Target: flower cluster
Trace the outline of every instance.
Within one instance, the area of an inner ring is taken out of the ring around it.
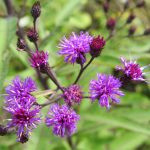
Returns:
[[[89,35],[89,33],[80,32],[80,34],[79,35],[73,32],[72,35],[71,34],[68,40],[65,36],[60,42],[59,47],[61,50],[59,52],[60,55],[64,55],[65,57],[65,62],[69,62],[73,64],[76,62],[76,63],[83,64],[86,62],[86,54],[90,52],[90,53],[93,57],[97,57],[100,53],[101,49],[103,48],[105,44],[105,41],[102,36],[101,38],[100,36],[94,38],[93,36]]]
[[[112,75],[110,75],[99,73],[97,75],[97,79],[92,79],[89,84],[89,90],[88,95],[85,96],[81,86],[77,83],[85,70],[101,53],[105,46],[107,40],[114,36],[115,32],[117,29],[117,22],[115,18],[109,17],[106,22],[106,27],[109,31],[109,36],[105,39],[100,35],[97,36],[91,35],[87,32],[82,32],[78,33],[72,32],[68,38],[64,36],[60,41],[58,46],[60,50],[59,50],[58,54],[64,56],[64,62],[73,64],[77,63],[80,64],[80,70],[74,82],[67,86],[66,87],[60,84],[53,70],[53,67],[50,67],[48,60],[48,52],[40,51],[38,45],[39,35],[36,29],[36,24],[37,18],[39,18],[41,14],[41,10],[40,1],[34,3],[31,10],[31,14],[33,18],[33,28],[30,28],[27,34],[28,39],[35,46],[35,50],[31,50],[28,46],[24,37],[19,37],[17,43],[17,49],[28,53],[30,58],[29,59],[30,64],[36,71],[38,77],[42,84],[45,89],[49,89],[49,85],[47,83],[48,76],[57,87],[57,89],[53,91],[51,90],[38,92],[44,94],[41,96],[46,96],[50,101],[46,102],[48,103],[38,104],[38,103],[33,95],[33,93],[37,88],[34,81],[29,77],[22,81],[19,77],[15,77],[11,84],[6,87],[5,110],[10,114],[11,118],[6,126],[0,124],[0,135],[6,135],[9,129],[13,129],[17,132],[18,142],[24,143],[28,141],[31,132],[41,121],[41,117],[40,112],[43,107],[55,102],[55,104],[52,104],[45,119],[45,123],[47,127],[53,127],[53,134],[54,134],[60,137],[65,137],[69,138],[72,134],[76,132],[77,124],[80,118],[80,117],[76,112],[74,108],[75,103],[79,105],[84,98],[88,98],[92,102],[98,100],[100,106],[109,109],[112,104],[116,104],[120,103],[120,98],[125,95],[121,89],[125,84],[122,80],[124,76],[131,80],[138,81],[147,81],[144,77],[145,73],[142,71],[148,66],[142,67],[135,61],[128,61],[121,57],[121,61],[123,64],[123,66],[117,66],[116,69],[122,72],[121,76],[117,78]],[[106,16],[110,8],[110,1],[108,0],[103,3],[103,9]],[[131,26],[128,31],[128,36],[134,36],[137,27]],[[129,24],[134,20],[135,16],[132,12],[127,19],[125,24]],[[141,7],[145,5],[145,1],[137,2],[137,7]],[[150,29],[146,29],[143,33],[143,35],[150,35]],[[64,104],[60,105],[58,103],[59,99],[64,99]],[[125,11],[129,6],[128,0],[125,4],[124,9]],[[90,58],[86,63],[87,57],[88,54]],[[54,98],[54,102],[53,99],[48,98]]]
[[[70,109],[65,105],[60,106],[57,104],[55,104],[51,106],[47,116],[46,121],[45,120],[47,126],[49,127],[53,126],[53,133],[58,136],[62,137],[67,136],[71,136],[76,130],[76,125],[80,117],[76,113],[76,112],[71,109]]]
[[[13,83],[6,88],[6,93],[9,94],[5,97],[5,101],[6,105],[5,110],[9,112],[11,116],[10,122],[8,123],[7,127],[10,128],[15,127],[17,131],[18,141],[20,141],[22,143],[26,142],[28,139],[29,134],[36,126],[40,121],[41,120],[39,115],[40,111],[40,107],[38,106],[34,106],[35,101],[36,101],[35,97],[32,96],[31,93],[32,92],[36,90],[36,86],[34,82],[31,78],[27,78],[23,81],[18,77],[16,77],[13,81]]]

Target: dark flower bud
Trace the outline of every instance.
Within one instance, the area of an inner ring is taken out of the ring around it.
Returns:
[[[144,31],[144,35],[150,35],[150,28],[148,28]]]
[[[8,130],[9,129],[4,126],[5,125],[0,125],[0,136],[3,136],[7,134]]]
[[[38,1],[34,3],[31,10],[31,15],[32,15],[34,19],[36,19],[40,16],[41,12],[41,9],[40,2]]]
[[[33,68],[37,68],[43,73],[45,73],[45,68],[47,67],[48,59],[48,53],[43,51],[40,51],[36,50],[33,54],[32,52],[31,58],[29,60],[31,64],[31,65]]]
[[[109,18],[107,21],[106,26],[108,30],[114,30],[114,29],[116,25],[116,19],[112,18]]]
[[[144,7],[145,5],[145,1],[143,0],[138,0],[136,4],[136,7],[141,8],[139,7]]]
[[[105,13],[107,13],[109,9],[109,3],[106,1],[105,1],[102,6],[103,6],[103,9]]]
[[[26,143],[28,140],[28,135],[24,133],[20,136],[19,141],[19,142],[24,143]]]
[[[127,19],[126,23],[129,24],[134,20],[136,16],[132,13],[131,13]]]
[[[128,34],[129,36],[134,34],[136,30],[136,27],[135,26],[131,26],[129,29]]]
[[[124,4],[124,10],[126,10],[129,6],[129,1],[127,0]]]
[[[27,36],[30,41],[32,42],[36,42],[38,39],[38,33],[33,29],[29,29],[28,33],[27,31]]]
[[[90,45],[90,49],[91,47],[90,52],[91,56],[96,57],[100,55],[101,51],[103,48],[105,44],[105,41],[103,37],[99,36],[98,36],[94,38],[93,39]]]
[[[22,39],[18,38],[17,45],[17,50],[24,50],[26,47],[25,41]]]

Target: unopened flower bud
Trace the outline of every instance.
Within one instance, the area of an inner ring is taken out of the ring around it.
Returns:
[[[131,26],[129,29],[128,34],[129,36],[134,34],[136,30],[136,27],[135,26]]]
[[[145,28],[144,35],[150,35],[150,28],[147,28],[146,30]]]
[[[36,42],[38,39],[38,33],[33,29],[29,29],[28,33],[27,31],[27,36],[30,41],[32,42]]]
[[[6,135],[8,130],[4,125],[0,125],[0,136],[2,136]]]
[[[17,50],[25,50],[26,46],[25,41],[22,39],[18,38],[17,45]]]
[[[129,6],[129,1],[127,0],[124,4],[124,10],[126,10]]]
[[[114,29],[116,25],[116,19],[112,18],[109,18],[107,21],[106,26],[108,30],[114,30]]]
[[[143,0],[138,0],[136,4],[136,7],[141,8],[139,7],[144,7],[145,5],[145,1]]]
[[[41,12],[41,9],[40,2],[38,1],[34,3],[31,10],[31,15],[32,15],[34,19],[36,19],[40,16]]]
[[[33,52],[31,58],[29,60],[31,64],[32,67],[34,68],[38,68],[41,72],[45,73],[45,69],[47,65],[48,61],[48,53],[43,51],[37,51],[39,50],[35,51],[34,54]]]
[[[93,39],[90,45],[90,52],[91,56],[95,57],[99,56],[105,44],[105,40],[102,38],[104,37],[98,36],[94,38]]]
[[[109,9],[109,2],[105,1],[102,6],[103,6],[103,9],[105,13],[107,13]]]
[[[136,16],[132,13],[131,13],[127,19],[126,23],[129,24],[134,20]]]

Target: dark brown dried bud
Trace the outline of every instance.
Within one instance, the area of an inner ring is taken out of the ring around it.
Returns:
[[[5,125],[0,125],[0,136],[3,136],[7,134],[8,130],[9,129],[4,126]]]
[[[98,36],[94,38],[93,39],[90,45],[91,50],[90,48],[90,53],[92,57],[98,57],[100,54],[102,50],[105,45],[106,42],[105,41],[103,37],[99,36]]]
[[[138,0],[136,4],[136,7],[141,8],[139,7],[144,7],[145,5],[145,1],[143,0]]]
[[[103,9],[105,13],[107,13],[109,9],[109,2],[105,1],[102,6],[103,6]]]
[[[36,42],[38,39],[38,33],[33,29],[29,29],[28,33],[27,31],[27,36],[30,41],[32,42]]]
[[[114,29],[116,25],[116,19],[112,18],[109,18],[107,21],[106,26],[108,30],[114,30]]]
[[[126,23],[129,24],[134,20],[136,16],[132,13],[131,13],[127,19]]]
[[[131,26],[129,29],[128,34],[129,36],[134,34],[136,30],[136,27],[135,26]]]
[[[146,35],[150,35],[150,28],[147,28],[144,32],[143,34]]]
[[[19,142],[24,143],[26,143],[28,140],[28,135],[24,133],[23,133],[20,138],[19,141]]]
[[[34,19],[36,19],[40,16],[41,12],[41,9],[40,2],[38,1],[34,3],[31,10],[31,15],[32,15]]]
[[[22,39],[18,38],[17,45],[17,50],[25,50],[26,46],[25,41]]]

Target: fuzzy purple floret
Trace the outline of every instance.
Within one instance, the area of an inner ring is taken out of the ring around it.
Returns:
[[[80,61],[82,64],[85,63],[86,60],[85,55],[87,53],[90,51],[90,44],[93,38],[93,37],[89,35],[89,33],[85,32],[87,33],[80,32],[80,34],[79,35],[73,32],[68,39],[66,37],[62,37],[64,38],[60,41],[59,47],[60,49],[59,53],[60,55],[64,55],[65,57],[65,62],[69,62],[73,64],[78,61]]]
[[[53,133],[58,136],[62,137],[67,136],[71,136],[76,130],[76,125],[80,117],[76,114],[77,113],[65,105],[60,106],[57,104],[55,104],[51,106],[49,111],[48,113],[48,117],[46,117],[46,121],[45,121],[47,126],[50,127],[52,126],[53,128]]]
[[[115,103],[119,103],[120,101],[118,97],[124,95],[122,91],[119,90],[119,89],[121,86],[121,82],[116,78],[110,75],[101,74],[97,74],[98,80],[91,80],[90,85],[90,89],[89,87],[90,91],[91,99],[93,101],[97,99],[99,100],[99,104],[103,107],[106,107],[108,110],[110,107],[110,105],[109,100],[110,100]]]
[[[4,107],[7,112],[11,114],[11,118],[7,126],[9,128],[15,127],[17,131],[18,141],[20,141],[22,143],[26,142],[28,140],[28,136],[32,129],[36,128],[36,126],[40,121],[41,120],[39,115],[40,111],[40,107],[36,105],[34,105],[36,101],[35,97],[32,96],[31,93],[32,92],[36,90],[36,86],[34,81],[30,78],[29,77],[27,78],[23,81],[17,76],[7,88],[6,86],[6,93],[8,94],[5,98],[5,102],[6,106]]]
[[[143,72],[144,69],[148,67],[149,66],[140,67],[139,64],[136,63],[136,61],[129,61],[125,60],[122,56],[121,58],[121,62],[122,62],[124,66],[123,67],[119,66],[116,67],[116,69],[121,71],[128,77],[132,80],[139,81],[144,81],[145,79],[143,77],[144,73]]]
[[[70,86],[64,90],[64,92],[62,96],[63,97],[65,101],[68,106],[71,106],[76,103],[79,104],[81,101],[83,97],[83,92],[81,90],[80,86],[76,85],[72,85]]]
[[[22,142],[20,140],[22,136],[22,135],[26,135],[28,138],[30,131],[31,133],[32,129],[36,128],[36,126],[40,123],[41,119],[39,113],[40,115],[40,107],[38,106],[29,106],[29,108],[26,107],[26,108],[20,105],[16,102],[16,107],[5,107],[5,108],[11,115],[11,120],[8,124],[7,126],[8,128],[15,127],[17,129],[17,133],[18,141]]]
[[[23,81],[21,81],[20,77],[17,76],[12,82],[13,83],[8,86],[7,86],[5,90],[6,90],[6,94],[8,94],[5,98],[5,102],[7,106],[11,107],[15,107],[16,103],[14,100],[15,99],[16,99],[19,105],[23,105],[25,107],[27,107],[25,106],[30,104],[28,103],[32,103],[35,102],[35,98],[31,95],[31,92],[33,92],[37,89],[36,86],[35,82],[31,79],[33,78],[28,77]]]

